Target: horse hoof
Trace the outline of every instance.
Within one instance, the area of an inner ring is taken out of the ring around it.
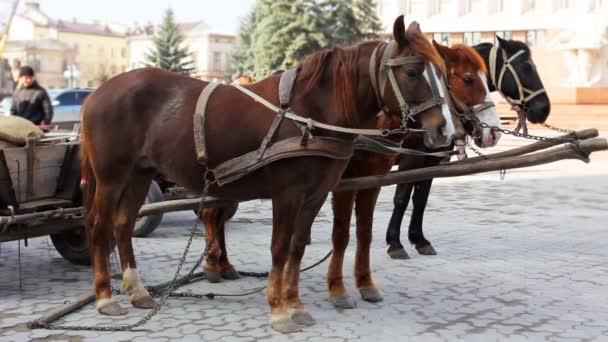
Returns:
[[[329,301],[333,304],[335,308],[342,309],[354,309],[356,306],[356,301],[351,297],[347,294],[343,295],[334,295],[330,296]]]
[[[291,318],[296,324],[304,326],[310,326],[316,324],[316,320],[314,318],[309,312],[304,309],[296,309],[291,312]]]
[[[128,312],[113,298],[98,301],[97,308],[98,312],[104,315],[113,316],[117,316],[124,315]]]
[[[363,300],[369,302],[375,303],[383,301],[383,297],[380,292],[377,288],[363,288],[365,289],[360,289],[360,293]]]
[[[437,253],[431,244],[429,244],[418,248],[418,247],[416,248],[420,255],[437,255]]]
[[[388,251],[387,252],[389,256],[393,259],[400,260],[406,260],[411,258],[403,247],[389,247]]]
[[[241,277],[240,273],[233,267],[229,267],[224,269],[221,271],[221,277],[224,279],[229,280],[233,280],[240,279]]]
[[[205,273],[206,278],[209,283],[218,283],[222,281],[222,277],[221,272],[217,271],[210,271],[206,270]]]
[[[298,324],[288,315],[277,315],[275,316],[271,315],[271,328],[278,332],[285,333],[290,333],[297,332],[302,330],[302,326]]]
[[[145,296],[143,296],[137,299],[132,301],[132,305],[136,308],[141,309],[154,309],[159,304],[149,295]]]

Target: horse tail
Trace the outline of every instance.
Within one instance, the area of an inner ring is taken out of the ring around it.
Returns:
[[[83,198],[83,205],[85,209],[86,215],[88,217],[92,209],[95,196],[96,188],[96,180],[91,163],[89,150],[84,133],[81,136],[81,180],[80,185],[82,190]]]

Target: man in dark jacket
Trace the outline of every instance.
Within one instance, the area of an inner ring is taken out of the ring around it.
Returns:
[[[28,66],[24,66],[20,68],[19,79],[19,85],[13,95],[11,110],[11,115],[20,116],[32,122],[37,125],[43,124],[50,124],[53,116],[53,109],[48,95],[45,89],[41,87],[35,79],[34,70]]]

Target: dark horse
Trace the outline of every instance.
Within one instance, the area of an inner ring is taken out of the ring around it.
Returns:
[[[550,112],[550,102],[531,57],[530,50],[526,44],[518,41],[506,40],[497,37],[499,42],[495,49],[496,62],[491,62],[493,44],[489,43],[479,44],[473,48],[481,55],[488,69],[493,77],[489,77],[490,91],[499,91],[516,110],[523,112],[529,121],[533,123],[541,123],[545,122]],[[408,234],[409,241],[413,244],[418,252],[423,255],[435,255],[436,252],[432,245],[425,237],[422,229],[424,213],[432,183],[432,179],[419,182],[397,185],[394,200],[394,209],[386,233],[386,240],[389,247],[388,252],[391,257],[398,259],[405,259],[409,258],[400,240],[400,232],[402,220],[410,199],[412,196],[413,207]],[[442,159],[428,156],[420,157],[408,156],[399,159],[399,171],[439,165]],[[505,55],[516,75],[511,71],[504,72],[502,80],[499,79],[505,60]],[[536,93],[536,96],[526,96],[525,92]],[[480,142],[476,141],[479,146],[483,147]],[[490,69],[494,65],[494,72]]]
[[[98,312],[109,315],[120,315],[126,312],[112,296],[108,256],[115,243],[118,247],[123,273],[122,290],[129,295],[134,307],[150,309],[158,305],[140,282],[131,241],[134,224],[152,179],[158,172],[168,179],[195,192],[202,193],[205,185],[203,175],[221,163],[256,150],[260,145],[277,115],[233,86],[219,85],[208,101],[205,123],[207,152],[207,162],[205,166],[196,159],[193,118],[197,101],[206,82],[158,69],[146,68],[123,74],[108,81],[89,97],[83,109],[82,171],[87,183],[85,194],[86,224],[94,271],[94,286]],[[314,320],[300,300],[299,289],[300,264],[313,221],[328,194],[338,183],[348,163],[347,159],[310,156],[281,159],[223,186],[212,185],[208,194],[230,200],[241,201],[259,198],[271,198],[273,206],[273,224],[271,244],[272,264],[267,290],[271,327],[283,332],[297,331],[304,325],[314,324]],[[427,63],[419,62],[387,68],[395,73],[394,82],[388,82],[380,92],[371,83],[370,62],[373,53],[382,42],[375,41],[362,43],[351,48],[336,48],[315,54],[302,63],[295,85],[291,106],[294,112],[331,125],[361,128],[375,128],[378,112],[385,106],[389,116],[401,114],[398,95],[411,106],[433,100],[433,91],[422,75]],[[425,43],[419,30],[405,29],[402,16],[394,24],[393,35],[396,45],[391,57],[397,59],[414,55],[428,61],[438,57]],[[452,139],[445,132],[454,131],[453,126],[449,127],[440,106],[433,106],[416,117],[413,127],[426,129],[424,142],[430,149],[445,146]],[[279,74],[246,87],[276,105],[278,101]],[[283,122],[275,133],[276,140],[302,136],[302,129],[292,122]],[[313,130],[314,135],[353,141],[355,136],[326,130]]]

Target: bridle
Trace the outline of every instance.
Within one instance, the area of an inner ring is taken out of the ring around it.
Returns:
[[[392,58],[392,54],[397,44],[395,41],[390,41],[385,46],[385,50],[379,64],[378,58],[379,48],[384,45],[380,44],[373,50],[370,61],[370,71],[371,81],[379,106],[387,114],[394,112],[387,108],[382,102],[387,82],[390,82],[393,93],[399,105],[399,110],[401,114],[402,123],[400,128],[396,130],[385,130],[386,135],[397,134],[410,131],[407,126],[410,121],[415,121],[414,117],[430,109],[447,103],[442,91],[437,86],[434,81],[428,80],[432,93],[432,98],[416,106],[410,106],[405,99],[399,88],[393,68],[400,67],[411,64],[425,63],[425,72],[431,77],[436,77],[434,66],[423,58],[419,56],[411,56]]]
[[[531,90],[524,87],[521,82],[518,75],[513,67],[512,62],[518,57],[522,55],[527,51],[521,50],[509,57],[506,54],[505,50],[496,45],[491,48],[489,59],[491,79],[498,91],[502,93],[504,97],[511,106],[517,109],[525,109],[527,103],[537,96],[546,92],[545,88],[541,88],[537,90]],[[510,72],[515,81],[519,98],[515,99],[506,95],[502,88],[502,81],[507,70]],[[499,48],[501,50],[503,62],[498,73],[498,78],[495,77],[498,70],[497,60]]]

